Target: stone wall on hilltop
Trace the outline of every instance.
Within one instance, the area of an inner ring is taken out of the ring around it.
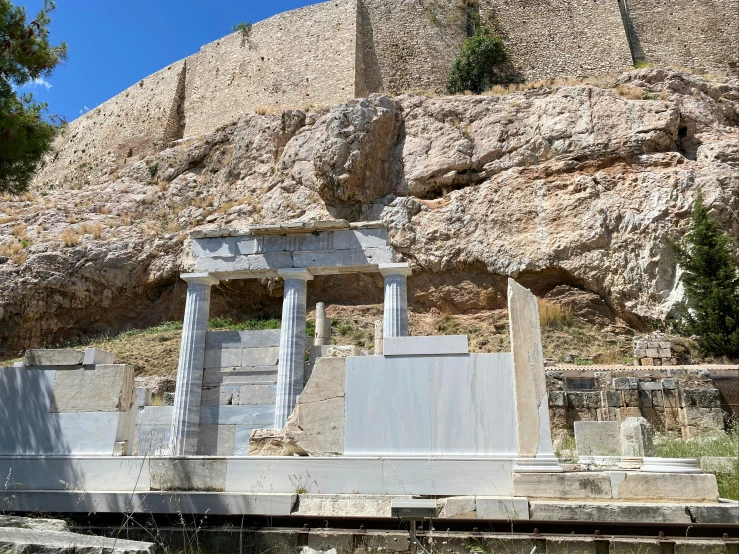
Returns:
[[[125,91],[69,124],[57,140],[55,146],[55,152],[35,178],[35,186],[70,185],[80,187],[99,177],[117,166],[163,150],[174,140],[182,137],[182,106],[184,95],[185,61],[180,61],[140,81]]]
[[[566,76],[582,77],[623,71],[633,66],[628,42],[617,3],[612,0],[480,0],[480,10],[483,20],[493,21],[501,31],[513,68],[520,78],[534,80]]]
[[[739,0],[619,0],[635,59],[655,64],[666,64],[706,71],[729,71],[735,74],[739,73]]]
[[[300,108],[307,105],[329,105],[355,98],[356,5],[354,0],[339,0],[319,4],[283,13],[256,24],[249,34],[238,32],[202,47],[200,52],[188,58],[185,110],[186,120],[184,132],[186,136],[195,136],[236,121],[242,114],[261,109]]]

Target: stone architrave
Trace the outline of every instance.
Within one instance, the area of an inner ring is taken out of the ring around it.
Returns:
[[[384,324],[383,337],[403,337],[408,336],[407,284],[407,278],[412,272],[408,263],[404,263],[379,264],[379,269],[384,278]]]
[[[285,269],[278,272],[284,280],[284,292],[276,399],[274,429],[282,429],[291,413],[303,388],[304,382],[306,323],[307,281],[312,280],[314,276],[306,269]]]
[[[173,456],[196,456],[200,419],[201,397],[203,385],[205,346],[209,315],[211,287],[219,283],[218,279],[206,273],[184,274],[180,277],[188,283],[188,287],[179,361],[170,439],[170,451]]]
[[[537,300],[531,292],[509,278],[508,296],[510,329],[514,371],[514,376],[518,431],[518,459],[514,467],[515,472],[558,472],[562,471],[554,454],[551,433],[541,334]]]

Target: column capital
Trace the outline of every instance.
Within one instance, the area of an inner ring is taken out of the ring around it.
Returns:
[[[379,264],[379,269],[380,273],[384,276],[395,275],[403,275],[408,276],[412,274],[412,271],[408,263],[388,263],[386,264]]]
[[[220,280],[208,273],[188,273],[186,274],[181,274],[180,278],[185,281],[189,284],[201,284],[210,285],[210,286],[219,284]]]
[[[307,269],[303,268],[289,268],[287,269],[279,269],[278,273],[283,280],[288,280],[290,279],[307,281],[315,279],[311,272]]]

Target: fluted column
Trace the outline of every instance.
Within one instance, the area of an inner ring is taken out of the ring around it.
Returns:
[[[412,273],[408,263],[394,263],[392,264],[380,264],[379,268],[385,280],[384,293],[384,306],[383,337],[399,337],[408,336],[407,288],[407,276]]]
[[[279,275],[285,280],[282,316],[279,361],[274,428],[279,429],[283,428],[296,403],[304,385],[303,381],[305,360],[307,281],[313,279],[312,274],[306,269],[287,269],[279,271]]]
[[[208,325],[211,290],[212,286],[219,283],[218,279],[206,273],[184,274],[180,277],[187,282],[188,286],[179,360],[170,441],[170,451],[172,456],[191,456],[196,454],[198,438],[204,364],[205,342]]]
[[[331,326],[332,320],[326,317],[325,305],[322,301],[316,304],[316,315],[315,334],[314,345],[316,346],[331,345]]]

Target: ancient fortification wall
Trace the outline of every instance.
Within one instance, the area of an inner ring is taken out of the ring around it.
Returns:
[[[619,0],[631,41],[635,59],[657,64],[667,64],[692,68],[698,70],[739,73],[739,0]]]
[[[238,32],[203,47],[199,53],[188,58],[185,111],[186,115],[185,136],[191,136],[206,132],[236,120],[242,114],[261,108],[278,108],[299,107],[309,104],[331,105],[355,98],[356,0],[340,0],[328,2],[281,14],[254,25],[250,35]]]
[[[514,69],[519,76],[528,80],[535,80],[553,77],[576,76],[587,76],[622,71],[633,67],[628,40],[625,32],[617,2],[613,0],[480,0],[480,11],[483,21],[496,22],[504,38],[505,45]]]
[[[362,65],[358,65],[358,81],[365,85],[357,88],[371,92],[401,92],[411,90],[424,90],[445,91],[448,79],[449,71],[467,36],[468,8],[466,0],[358,0],[359,33],[361,37],[362,51],[361,55]]]
[[[632,67],[632,49],[636,59],[738,73],[739,67],[739,0],[335,0],[284,13],[256,24],[248,35],[238,32],[203,47],[199,52],[149,77],[70,124],[65,135],[58,140],[54,161],[38,174],[36,185],[72,183],[80,187],[96,176],[167,146],[174,139],[205,133],[236,120],[244,113],[261,109],[301,108],[307,105],[330,105],[375,92],[445,91],[450,68],[470,30],[470,16],[474,10],[502,32],[515,74],[526,80],[617,72]]]
[[[144,79],[118,95],[69,124],[55,146],[56,154],[51,158],[53,162],[44,167],[36,178],[38,185],[75,184],[82,185],[90,179],[127,160],[158,151],[182,135],[182,106],[184,90],[185,62],[180,61]]]

